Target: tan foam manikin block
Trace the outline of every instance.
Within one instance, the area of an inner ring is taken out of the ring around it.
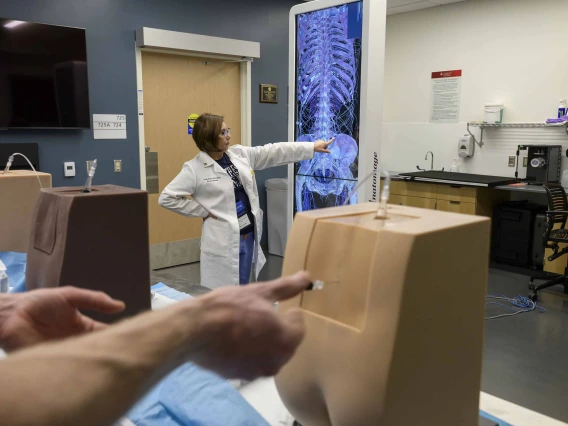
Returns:
[[[34,222],[30,239],[26,271],[26,290],[49,287],[72,286],[101,291],[126,303],[126,309],[121,315],[108,315],[91,312],[84,312],[96,320],[110,322],[150,309],[151,303],[149,254],[148,196],[146,191],[110,185],[94,186],[92,193],[81,193],[79,188],[59,188],[42,190],[34,212]]]
[[[293,299],[279,304],[278,310],[281,315],[291,308],[300,308],[304,314],[307,335],[295,355],[276,377],[277,388],[285,404],[297,421],[304,426],[478,426],[478,418],[484,322],[484,308],[487,282],[490,234],[490,219],[400,206],[389,206],[389,220],[375,220],[376,204],[361,204],[353,206],[319,210],[297,214],[288,239],[283,268],[283,276],[305,268],[314,280],[324,280],[323,290],[307,291]]]
[[[10,171],[5,174],[0,169],[0,252],[8,251],[21,252],[27,252],[34,208],[40,191],[40,187],[35,172],[21,170]],[[44,188],[51,188],[52,184],[51,174],[38,172],[39,177]]]

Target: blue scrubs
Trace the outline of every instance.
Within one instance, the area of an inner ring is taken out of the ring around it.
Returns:
[[[254,232],[251,232],[247,234],[240,235],[239,262],[239,281],[240,285],[248,284],[250,282],[250,278],[252,269],[252,262],[254,250]]]

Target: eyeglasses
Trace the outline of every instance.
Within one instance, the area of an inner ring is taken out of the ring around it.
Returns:
[[[224,130],[223,129],[220,133],[220,136],[225,137],[231,136],[230,135],[231,130],[232,129],[228,128]]]

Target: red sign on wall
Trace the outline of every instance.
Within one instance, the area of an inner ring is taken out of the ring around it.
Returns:
[[[449,70],[445,71],[432,72],[431,89],[431,114],[430,123],[458,123],[460,116],[460,108],[461,86],[462,70]]]
[[[462,75],[462,70],[450,70],[452,71],[447,71],[433,72],[432,75],[432,79],[444,78],[457,77],[461,77]]]

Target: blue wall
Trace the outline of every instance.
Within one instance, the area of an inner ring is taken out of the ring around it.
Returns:
[[[86,28],[91,113],[127,114],[127,140],[94,140],[92,130],[78,131],[64,130],[0,131],[0,142],[35,142],[39,143],[41,170],[53,174],[53,186],[71,186],[82,185],[86,177],[85,161],[96,158],[99,164],[94,184],[108,183],[139,188],[139,161],[134,30],[143,26],[176,31],[261,42],[261,58],[252,63],[252,144],[256,145],[287,140],[287,122],[286,93],[288,73],[288,16],[290,8],[300,1],[288,0],[248,0],[244,1],[222,0],[15,0],[0,2],[0,17],[67,26]],[[280,102],[276,105],[258,103],[258,86],[261,82],[277,84],[280,89]],[[257,173],[262,208],[266,209],[264,180],[270,177],[283,177],[287,174],[285,166]],[[74,178],[63,178],[63,161],[75,161],[78,175]],[[123,173],[113,173],[113,159],[123,159]]]

